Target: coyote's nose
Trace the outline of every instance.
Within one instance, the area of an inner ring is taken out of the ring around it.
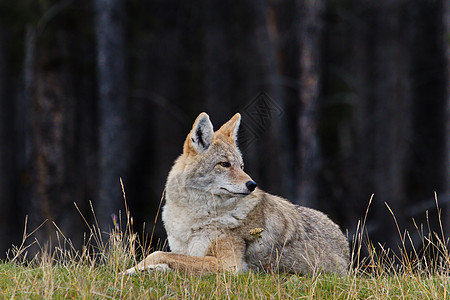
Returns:
[[[256,182],[252,181],[248,181],[247,183],[246,181],[246,186],[251,192],[254,191],[257,185]]]

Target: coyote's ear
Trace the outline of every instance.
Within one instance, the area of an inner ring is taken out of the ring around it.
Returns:
[[[237,112],[230,120],[223,125],[221,127],[217,132],[226,136],[230,138],[237,144],[238,131],[241,119],[241,115]]]
[[[184,152],[189,152],[190,148],[194,149],[198,153],[205,151],[209,148],[214,136],[213,126],[209,118],[208,114],[202,112],[196,119],[194,123],[193,127],[186,140],[184,147]]]

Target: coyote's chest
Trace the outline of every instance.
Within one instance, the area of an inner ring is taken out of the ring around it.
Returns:
[[[208,215],[199,214],[190,209],[183,208],[173,204],[167,203],[164,208],[162,217],[168,236],[169,245],[173,253],[184,254],[194,256],[205,256],[212,243],[230,229],[240,226],[242,222],[242,209],[238,215],[232,210],[216,214],[212,213]]]
[[[223,231],[217,224],[211,224],[211,220],[206,219],[197,219],[187,214],[179,212],[176,217],[172,217],[174,211],[167,207],[166,207],[163,214],[164,223],[168,236],[169,244],[172,252],[194,256],[205,256],[211,244]]]

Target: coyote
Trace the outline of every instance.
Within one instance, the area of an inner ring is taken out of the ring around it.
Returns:
[[[295,205],[280,197],[269,194],[259,189],[250,176],[243,171],[244,163],[237,145],[237,135],[241,117],[238,112],[215,133],[208,114],[202,112],[197,118],[184,143],[183,152],[175,162],[168,176],[165,192],[165,205],[163,209],[162,216],[171,252],[155,251],[142,261],[125,272],[129,274],[145,269],[160,270],[172,269],[198,273],[211,273],[221,271],[229,271],[244,272],[250,269],[258,271],[277,271],[304,274],[323,271],[345,274],[349,264],[349,247],[347,239],[336,225],[325,214],[313,209]]]

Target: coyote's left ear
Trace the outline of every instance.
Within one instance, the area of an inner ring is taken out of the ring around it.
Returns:
[[[192,149],[197,153],[201,153],[207,150],[211,144],[214,136],[213,126],[209,118],[208,114],[202,112],[197,118],[194,123],[193,127],[186,140],[184,146],[184,152],[187,153]]]
[[[223,125],[221,127],[217,132],[231,138],[237,145],[238,131],[241,119],[241,115],[237,112],[230,120]]]

